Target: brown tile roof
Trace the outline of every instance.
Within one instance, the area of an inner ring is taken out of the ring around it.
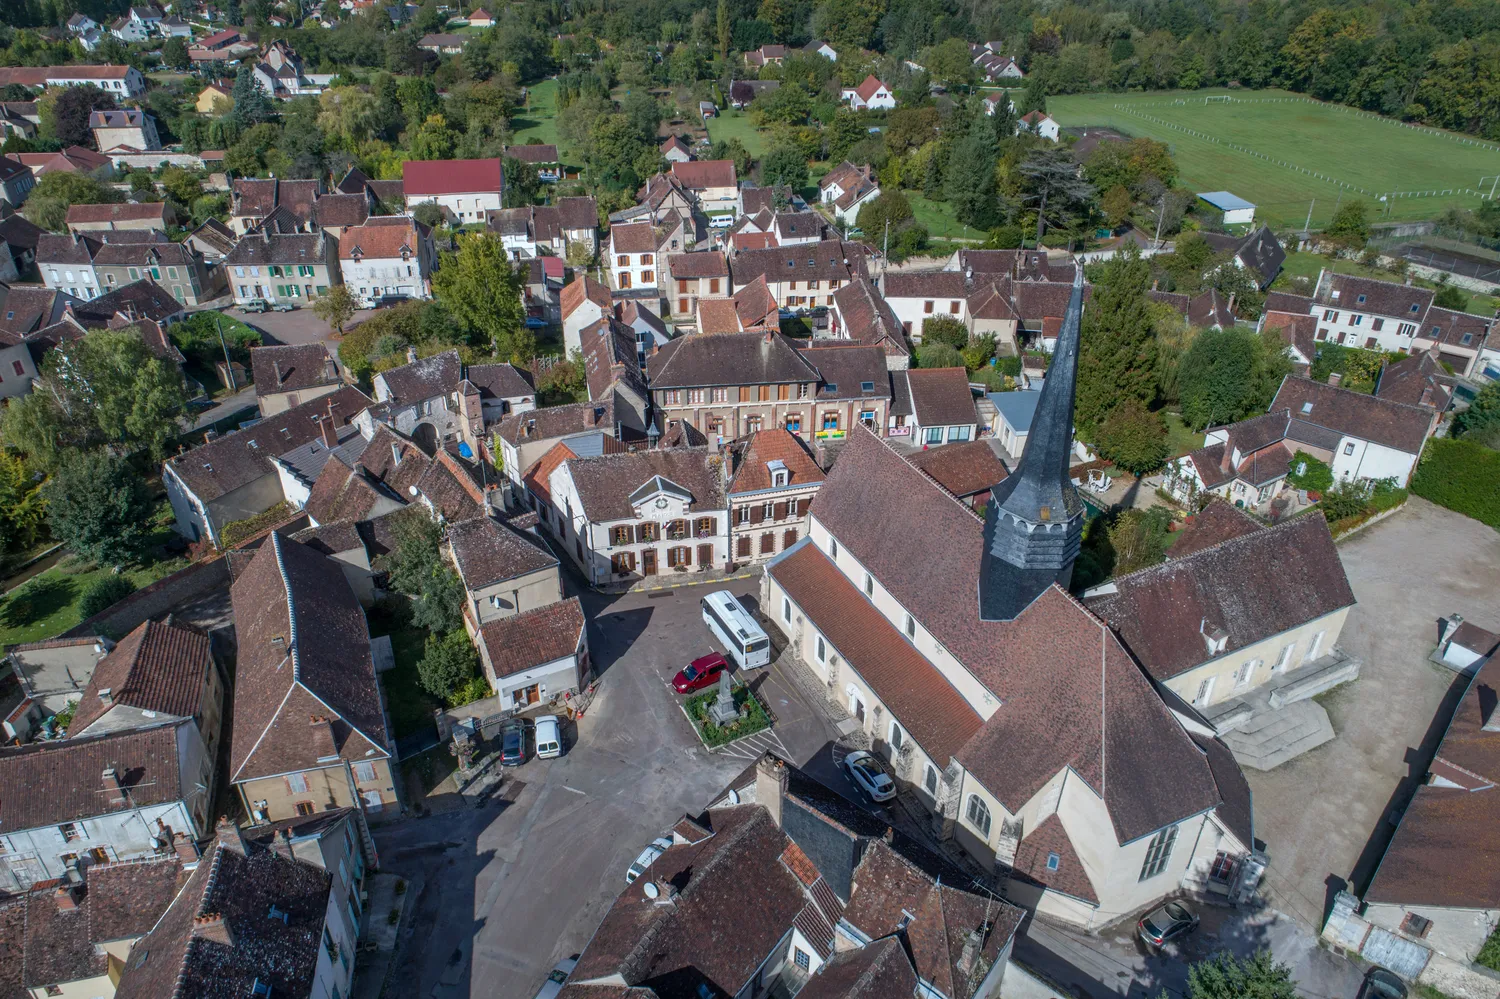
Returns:
[[[183,793],[179,764],[178,729],[183,723],[170,722],[139,729],[0,750],[0,833],[10,833],[181,800]],[[106,792],[101,775],[112,768],[126,794],[118,798]]]
[[[18,337],[55,324],[62,319],[66,305],[80,301],[58,290],[32,286],[0,286],[0,333],[10,334]]]
[[[609,393],[618,383],[634,390],[643,401],[649,396],[646,381],[639,364],[635,329],[611,317],[607,317],[580,330],[580,342],[585,370],[585,379],[590,399],[597,400]]]
[[[1264,324],[1263,329],[1280,333],[1282,340],[1310,363],[1316,356],[1316,339],[1317,318],[1311,315],[1268,310],[1264,314]]]
[[[773,248],[779,245],[774,233],[766,232],[740,232],[732,234],[732,245],[737,251]]]
[[[1071,294],[1071,283],[1042,281],[1023,281],[1012,282],[1013,306],[1018,315],[1029,325],[1039,325],[1046,318],[1059,319],[1065,315]],[[1085,302],[1091,301],[1092,285],[1085,285]]]
[[[875,941],[863,947],[836,954],[821,966],[797,995],[802,999],[907,999],[918,994],[918,979],[899,937],[892,935]]]
[[[405,195],[419,197],[480,193],[501,193],[504,189],[502,162],[500,158],[482,159],[436,160],[432,161],[407,161],[403,163],[403,180]]]
[[[560,162],[556,144],[550,144],[530,143],[532,144],[512,145],[505,147],[505,155],[511,157],[524,163],[546,165]]]
[[[598,229],[599,221],[597,201],[591,197],[565,197],[557,200],[557,207],[563,227],[569,230]]]
[[[448,543],[461,578],[468,590],[474,591],[495,583],[558,565],[558,560],[535,538],[502,525],[490,517],[479,517],[451,526],[448,535]]]
[[[474,469],[468,466],[448,445],[439,449],[416,483],[419,493],[445,521],[453,523],[484,516],[484,491],[477,480]]]
[[[865,257],[855,244],[831,239],[812,244],[741,250],[729,261],[733,284],[738,287],[748,284],[760,276],[765,276],[769,282],[816,280],[849,281],[853,276],[866,274]]]
[[[611,293],[607,286],[595,280],[587,274],[580,274],[571,282],[562,288],[560,295],[561,314],[565,320],[586,301],[591,301],[607,312],[613,308],[613,301]]]
[[[405,254],[416,256],[419,251],[422,235],[420,223],[408,219],[397,225],[388,220],[379,224],[368,221],[364,224],[346,229],[338,242],[339,260],[357,260],[363,258],[387,259],[399,257]]]
[[[352,386],[345,386],[326,396],[305,402],[247,428],[224,436],[167,460],[166,465],[203,503],[211,502],[263,476],[276,473],[270,459],[319,437],[319,423],[313,418],[326,416],[331,402],[339,424],[344,425],[371,403],[368,397]]]
[[[382,372],[376,376],[386,387],[390,401],[399,405],[412,405],[427,399],[445,396],[454,391],[463,376],[463,367],[457,350],[449,350]]]
[[[891,399],[891,378],[885,363],[886,352],[880,346],[853,344],[837,340],[831,341],[814,341],[816,346],[799,348],[803,358],[816,369],[820,378],[816,396],[819,401],[851,400],[872,402]]]
[[[1454,347],[1466,348],[1478,351],[1495,322],[1493,317],[1473,314],[1440,308],[1434,305],[1429,309],[1422,325],[1417,334],[1418,339],[1431,340]]]
[[[523,482],[529,491],[544,503],[551,504],[550,475],[565,462],[578,456],[564,443],[558,443],[551,448],[524,473]]]
[[[766,279],[764,274],[735,291],[732,299],[740,328],[744,330],[779,330],[779,307],[768,287]]]
[[[316,767],[321,755],[311,718],[329,717],[339,757],[350,762],[389,756],[389,739],[363,611],[339,566],[320,553],[274,532],[231,588],[238,648],[230,774],[234,781]]]
[[[1264,307],[1265,311],[1274,311],[1309,314],[1316,304],[1313,298],[1280,291],[1270,291],[1267,295]]]
[[[706,160],[704,161],[674,162],[671,167],[671,176],[689,190],[700,190],[710,188],[734,188],[738,185],[734,160]]]
[[[773,488],[768,464],[773,461],[780,461],[789,472],[788,488],[796,488],[822,482],[825,475],[803,441],[795,435],[783,429],[778,428],[756,432],[741,456],[728,490],[730,496],[766,490]]]
[[[241,846],[233,833],[223,833],[151,931],[134,945],[115,994],[120,999],[154,999],[176,995],[213,999],[249,996],[255,981],[270,987],[272,995],[307,995],[312,987],[322,945],[322,936],[333,876],[319,868],[255,845]],[[220,916],[228,929],[215,934],[198,919]]]
[[[905,373],[909,383],[912,401],[918,423],[923,427],[969,424],[978,422],[973,394],[968,385],[967,371],[961,367],[936,369],[912,369]]]
[[[1215,497],[1197,515],[1188,518],[1168,552],[1172,559],[1180,559],[1204,549],[1260,530],[1262,525],[1241,510],[1222,498]]]
[[[323,466],[311,488],[303,510],[321,526],[360,521],[372,515],[383,500],[397,501],[404,505],[409,501],[408,494],[383,487],[379,479],[368,474],[357,474],[354,468],[337,455],[333,455]],[[412,468],[425,468],[427,458],[411,445],[415,464]],[[379,453],[371,453],[372,458],[385,456]]]
[[[325,237],[321,234],[287,234],[273,233],[267,230],[258,230],[236,241],[224,256],[226,265],[255,265],[278,264],[327,265]]]
[[[200,632],[164,622],[146,621],[124,638],[95,666],[67,730],[72,737],[83,733],[115,704],[175,717],[195,717],[199,711],[209,670],[213,669],[208,637]],[[106,704],[99,698],[102,690],[110,690],[111,704]]]
[[[667,450],[643,451],[572,459],[565,463],[578,495],[582,513],[593,523],[635,519],[630,497],[634,492],[659,477],[684,489],[691,495],[690,510],[697,512],[726,508],[725,486],[721,473],[722,457],[706,449],[676,448]]]
[[[697,302],[697,322],[700,334],[718,334],[743,332],[735,302],[731,299],[714,299],[700,298]]]
[[[544,408],[506,415],[496,427],[496,432],[507,442],[513,445],[596,431],[612,434],[614,425],[614,398],[612,394],[605,399]]]
[[[369,199],[365,193],[356,194],[326,194],[318,198],[315,204],[316,221],[320,227],[353,227],[362,226],[369,217]]]
[[[911,462],[948,491],[961,498],[971,496],[986,491],[1007,477],[1008,471],[987,439],[945,445],[912,454]]]
[[[652,390],[666,388],[815,382],[819,376],[789,339],[778,333],[700,333],[671,340],[647,361]]]
[[[1210,660],[1232,653],[1354,604],[1355,600],[1324,518],[1317,513],[1236,537],[1113,580],[1114,591],[1088,600],[1089,608],[1106,620],[1150,674],[1162,681]],[[1203,632],[1221,628],[1229,636],[1223,653],[1210,653]]]
[[[622,253],[654,253],[658,245],[658,233],[649,222],[637,223],[613,226],[610,231],[611,247],[613,252]]]
[[[1314,298],[1319,305],[1347,311],[1385,316],[1421,325],[1435,294],[1432,290],[1415,286],[1341,274],[1331,274],[1328,282]]]
[[[885,86],[879,79],[872,75],[867,76],[855,90],[855,91],[863,101],[868,101],[873,98],[878,91]]]
[[[966,298],[967,292],[964,274],[957,271],[905,271],[888,273],[884,278],[885,297],[956,300]]]
[[[668,255],[668,268],[673,279],[689,279],[709,277],[727,277],[729,273],[728,264],[722,251],[712,250]]]
[[[1436,421],[1436,413],[1429,409],[1404,404],[1289,375],[1283,382],[1271,405],[1270,410],[1289,410],[1294,419],[1411,454],[1419,454]]]
[[[322,343],[263,346],[253,349],[250,356],[253,380],[258,392],[288,392],[341,383],[342,379],[332,357]]]
[[[1432,408],[1440,412],[1446,411],[1456,380],[1444,370],[1430,352],[1422,352],[1385,365],[1380,374],[1375,395],[1381,399]]]
[[[952,685],[827,558],[815,545],[807,544],[771,566],[773,578],[804,611],[845,661],[870,687],[892,715],[933,759],[946,763],[979,729],[983,721]]]
[[[1216,805],[1219,796],[1206,763],[1123,647],[1092,614],[1056,586],[1045,592],[1012,622],[980,621],[977,597],[985,527],[978,517],[870,432],[855,426],[813,506],[813,514],[1003,705],[956,756],[990,792],[1017,809],[1064,767],[1072,767],[1092,788],[1101,789],[1120,841],[1124,842]],[[925,530],[910,531],[910,516],[920,518]],[[893,508],[907,511],[907,517],[890,518]]]
[[[899,356],[906,356],[910,354],[902,324],[891,307],[870,281],[862,276],[856,276],[854,280],[835,291],[834,299],[843,322],[843,335],[867,345],[878,345],[888,353]]]
[[[469,365],[465,369],[465,377],[480,390],[481,399],[506,399],[534,396],[535,392],[530,373],[507,363]]]
[[[1099,902],[1098,894],[1058,815],[1054,813],[1028,832],[1018,847],[1013,867],[1018,873],[1038,884],[1097,906]],[[1056,870],[1051,869],[1052,857],[1057,857]]]
[[[122,204],[93,204],[73,205],[68,209],[65,220],[68,225],[107,222],[145,221],[150,220],[161,221],[164,226],[169,208],[165,203],[146,203],[134,204],[124,203]]]
[[[571,597],[560,602],[543,606],[515,615],[490,621],[480,626],[478,640],[483,643],[489,658],[491,680],[497,680],[534,667],[573,656],[577,652],[584,637],[586,619],[578,597]]]

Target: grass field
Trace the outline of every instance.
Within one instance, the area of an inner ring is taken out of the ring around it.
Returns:
[[[558,140],[556,116],[557,112],[558,84],[557,79],[548,79],[528,88],[529,99],[527,106],[513,122],[515,130],[514,144],[526,144],[534,139],[545,144],[556,144]]]
[[[711,141],[727,141],[731,138],[738,138],[753,157],[758,158],[765,152],[765,137],[754,125],[749,116],[743,112],[732,109],[726,109],[706,123]]]
[[[1425,127],[1415,127],[1334,105],[1321,104],[1281,90],[1236,91],[1229,102],[1205,102],[1204,98],[1230,91],[1163,92],[1140,94],[1102,94],[1048,97],[1048,111],[1062,126],[1105,126],[1170,144],[1184,184],[1195,191],[1228,190],[1257,204],[1259,218],[1277,227],[1302,227],[1311,204],[1313,227],[1328,223],[1340,198],[1362,197],[1373,203],[1388,194],[1387,217],[1394,220],[1429,218],[1451,207],[1474,207],[1500,174],[1500,146]]]
[[[948,237],[973,239],[985,235],[963,225],[956,219],[952,205],[947,202],[934,202],[915,191],[907,190],[902,192],[910,202],[915,219],[926,228],[930,236],[941,238]]]

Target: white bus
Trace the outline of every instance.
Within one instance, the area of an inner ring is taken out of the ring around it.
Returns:
[[[766,633],[730,592],[721,590],[709,593],[700,602],[705,623],[722,645],[724,653],[742,669],[766,666],[770,660],[770,642]]]

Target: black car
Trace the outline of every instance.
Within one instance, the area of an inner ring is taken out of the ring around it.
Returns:
[[[526,719],[511,719],[504,724],[500,733],[501,751],[500,762],[502,766],[518,766],[525,763],[530,755],[533,744],[533,723]]]
[[[1142,939],[1151,947],[1158,947],[1189,932],[1198,925],[1198,916],[1183,903],[1171,901],[1152,911],[1139,921],[1138,930]]]
[[[1407,999],[1408,991],[1403,981],[1391,971],[1380,967],[1373,967],[1367,973],[1359,993],[1359,999]]]

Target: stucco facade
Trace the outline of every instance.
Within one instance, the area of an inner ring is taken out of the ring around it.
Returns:
[[[1345,607],[1313,619],[1298,627],[1206,661],[1165,681],[1164,685],[1187,702],[1201,708],[1243,695],[1283,674],[1329,654],[1337,643],[1349,610]]]
[[[466,591],[464,623],[471,636],[476,632],[477,626],[498,619],[508,617],[560,601],[562,596],[558,566],[554,564],[546,568]]]
[[[343,807],[363,808],[367,814],[378,814],[383,808],[396,806],[399,800],[388,760],[381,758],[351,764],[341,761],[329,766],[309,769],[237,782],[236,787],[246,811],[257,822],[273,822]]]

